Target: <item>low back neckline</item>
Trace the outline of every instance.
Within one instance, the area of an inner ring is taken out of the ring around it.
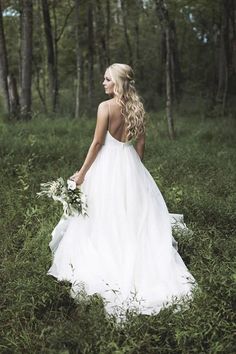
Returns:
[[[108,102],[108,124],[107,131],[112,138],[119,143],[124,144],[130,144],[131,142],[131,140],[127,141],[123,141],[125,142],[119,140],[113,136],[109,130],[110,124],[109,125],[110,121],[111,114],[110,107],[110,103],[108,100],[107,104]]]
[[[127,141],[128,142],[123,142],[117,139],[111,134],[109,130],[107,130],[107,132],[110,136],[112,139],[121,144],[131,144],[131,140]]]

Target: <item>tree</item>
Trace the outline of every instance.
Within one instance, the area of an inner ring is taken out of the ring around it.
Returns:
[[[58,81],[56,64],[54,47],[52,29],[49,9],[48,2],[47,0],[42,0],[42,7],[44,23],[44,27],[46,40],[47,50],[47,65],[48,73],[49,91],[50,103],[50,107],[53,112],[56,112],[57,108],[58,94]]]
[[[45,34],[47,47],[48,59],[47,57],[48,69],[49,93],[51,109],[53,112],[57,112],[59,108],[59,84],[58,55],[59,51],[58,48],[59,42],[64,33],[70,16],[74,9],[74,6],[71,6],[69,1],[66,11],[61,7],[62,3],[59,1],[55,1],[55,0],[51,2],[52,6],[51,7],[52,16],[50,16],[50,12],[48,0],[42,0],[42,5],[44,24]],[[60,26],[58,19],[59,9],[62,10],[63,16],[60,17]]]
[[[80,19],[80,0],[75,0],[75,18],[76,26],[75,24],[76,36],[76,94],[75,113],[75,118],[78,119],[80,114],[80,93],[81,67],[81,61],[80,42],[80,25],[79,27]]]
[[[106,52],[107,62],[108,66],[110,63],[110,38],[111,20],[111,15],[110,4],[110,0],[106,0]]]
[[[174,126],[173,113],[173,95],[175,92],[175,64],[173,50],[173,45],[171,42],[171,35],[173,31],[173,26],[170,21],[169,14],[166,4],[163,0],[156,0],[156,7],[165,36],[166,58],[165,57],[166,67],[166,111],[169,135],[172,140],[175,136]],[[172,39],[173,41],[173,36]]]
[[[172,92],[173,83],[171,73],[171,56],[170,35],[170,29],[168,25],[165,32],[166,36],[166,112],[167,116],[168,128],[169,135],[171,139],[174,139],[175,135],[174,129],[173,112],[173,97]]]
[[[3,97],[4,106],[5,110],[9,115],[10,111],[10,105],[8,87],[7,76],[8,78],[8,68],[7,53],[5,41],[5,37],[3,24],[2,11],[1,0],[0,1],[0,86],[1,94]]]
[[[14,74],[9,74],[8,77],[8,87],[9,95],[10,105],[11,117],[19,119],[20,117],[20,105],[16,78],[12,75]]]
[[[123,25],[124,34],[127,47],[129,58],[129,63],[132,67],[133,65],[133,55],[130,38],[128,30],[127,15],[127,4],[124,0],[120,0],[121,6],[122,15]]]
[[[88,6],[88,10],[87,14],[88,18],[88,109],[89,115],[91,114],[91,110],[93,106],[94,94],[94,57],[95,53],[94,38],[93,17],[93,1],[89,0]]]
[[[22,3],[23,6],[22,11],[22,17],[21,19],[22,23],[21,30],[22,28],[21,37],[21,94],[20,99],[21,113],[22,117],[27,119],[31,118],[31,94],[32,72],[32,32],[33,28],[32,23],[33,19],[32,4],[32,0],[23,0]]]
[[[96,0],[96,40],[98,52],[98,57],[100,65],[100,71],[101,75],[102,75],[105,69],[109,64],[109,51],[108,47],[109,37],[109,33],[106,27],[106,25],[110,26],[110,21],[108,17],[107,20],[100,0]],[[106,15],[110,17],[109,8],[109,3],[110,2],[106,3]],[[107,22],[107,24],[105,23],[104,18]]]
[[[164,95],[169,124],[173,122],[174,104],[181,94],[193,97],[201,96],[207,114],[213,107],[214,114],[223,110],[230,109],[236,90],[235,80],[236,72],[236,17],[235,0],[220,0],[213,2],[202,0],[195,2],[188,0],[134,0],[38,0],[32,1],[34,17],[33,28],[33,69],[30,65],[30,59],[26,65],[23,55],[23,31],[26,23],[22,6],[27,1],[4,0],[4,31],[1,17],[0,41],[1,51],[0,63],[1,69],[1,87],[2,101],[7,112],[7,93],[10,98],[10,110],[17,112],[17,84],[22,85],[23,76],[32,74],[32,95],[34,95],[34,109],[39,107],[61,113],[65,112],[77,117],[86,109],[89,115],[100,100],[104,100],[104,93],[101,86],[101,76],[106,66],[113,62],[125,62],[134,66],[137,88],[143,97],[147,111],[161,109]],[[7,49],[6,71],[4,67],[4,35]],[[19,29],[19,16],[22,12],[22,25]],[[7,74],[9,84],[6,90],[6,78]],[[220,110],[214,109],[214,105],[219,106]],[[26,96],[21,89],[20,96]],[[73,21],[70,16],[74,10]],[[72,91],[75,84],[76,92]]]
[[[218,83],[216,97],[216,103],[222,104],[222,111],[223,115],[225,114],[226,104],[228,92],[229,87],[230,75],[233,76],[234,66],[234,49],[236,38],[235,8],[233,0],[221,0],[220,5],[221,20],[219,40],[218,59]]]

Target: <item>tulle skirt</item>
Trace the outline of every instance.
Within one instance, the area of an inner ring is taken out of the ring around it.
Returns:
[[[87,173],[81,188],[87,198],[88,207],[87,216],[62,217],[52,234],[50,245],[53,255],[53,263],[48,272],[59,280],[66,280],[71,282],[71,295],[76,298],[83,294],[91,295],[96,293],[102,296],[107,312],[113,314],[132,309],[144,314],[158,313],[161,309],[177,299],[191,298],[192,292],[197,283],[186,267],[177,250],[176,243],[172,235],[172,224],[175,220],[180,223],[180,215],[169,214],[164,200],[161,193],[152,177],[143,164],[132,144],[119,142],[107,131],[105,142]]]

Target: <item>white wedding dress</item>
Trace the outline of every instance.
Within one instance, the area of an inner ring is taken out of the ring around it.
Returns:
[[[193,289],[196,285],[196,281],[187,269],[174,244],[171,227],[171,216],[174,220],[174,215],[169,214],[164,200],[153,178],[145,167],[131,142],[124,143],[117,140],[107,131],[105,142],[87,173],[81,188],[87,197],[87,216],[62,217],[52,234],[52,240],[50,246],[53,253],[53,263],[48,272],[59,280],[66,280],[72,283],[71,296],[79,298],[80,294],[100,294],[104,300],[106,311],[112,314],[124,313],[128,309],[134,309],[138,312],[145,314],[157,313],[174,300],[191,298]]]

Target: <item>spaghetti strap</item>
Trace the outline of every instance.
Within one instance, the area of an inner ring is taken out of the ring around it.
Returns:
[[[107,128],[109,132],[110,122],[110,103],[108,100],[108,128]]]
[[[110,102],[108,100],[108,116],[110,119]]]

